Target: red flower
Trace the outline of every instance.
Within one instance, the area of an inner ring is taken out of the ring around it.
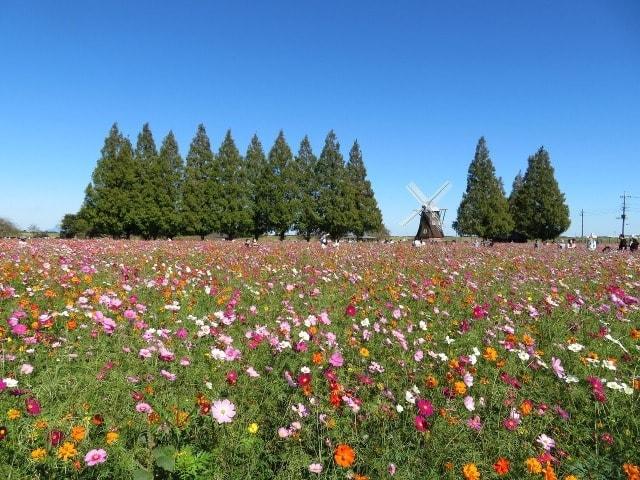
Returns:
[[[349,304],[346,308],[345,313],[347,316],[354,317],[356,314],[356,308],[353,304]]]
[[[64,436],[63,432],[62,432],[58,430],[52,430],[49,435],[49,441],[52,446],[58,446],[61,442],[63,440]]]
[[[310,383],[311,381],[311,374],[309,373],[301,373],[297,378],[297,382],[299,386],[304,387]]]
[[[493,468],[495,472],[499,475],[506,475],[510,470],[510,462],[505,458],[501,457],[493,464]]]
[[[6,437],[8,432],[6,427],[2,426],[0,426],[0,441],[4,440]]]

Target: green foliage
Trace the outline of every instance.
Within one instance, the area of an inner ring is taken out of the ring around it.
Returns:
[[[249,185],[249,193],[251,201],[253,219],[250,232],[256,240],[262,235],[268,232],[269,228],[268,213],[269,208],[268,187],[266,179],[268,176],[268,166],[265,154],[261,143],[256,134],[254,134],[248,147],[244,161],[244,165]]]
[[[91,219],[92,233],[99,235],[105,234],[115,237],[128,237],[137,230],[136,200],[138,192],[138,180],[133,150],[130,141],[122,136],[115,123],[112,127],[101,151],[101,156],[92,175],[92,185],[87,188],[85,200],[85,210],[91,210],[83,212],[83,217]]]
[[[353,210],[354,206],[353,198],[348,191],[346,170],[343,157],[335,134],[332,129],[326,137],[324,146],[316,166],[316,172],[319,184],[318,210],[320,218],[320,229],[329,234],[333,239],[338,239],[351,230],[354,216]]]
[[[309,138],[305,135],[300,144],[298,153],[294,160],[294,174],[298,187],[298,211],[294,223],[294,227],[308,242],[312,234],[318,230],[320,222],[320,217],[317,207],[317,203],[319,195],[319,185],[316,173],[317,158],[313,153]]]
[[[366,172],[359,145],[355,142],[346,166],[333,130],[328,134],[320,159],[313,154],[309,139],[305,135],[295,159],[281,130],[267,158],[257,134],[253,136],[243,160],[229,130],[216,157],[213,152],[204,126],[200,123],[183,163],[174,134],[170,130],[158,152],[150,126],[146,122],[138,136],[135,150],[114,123],[106,139],[90,183],[86,187],[84,201],[78,213],[65,218],[64,237],[80,236],[93,237],[108,235],[117,238],[138,235],[145,239],[170,238],[183,234],[203,237],[213,232],[224,234],[229,239],[249,234],[255,238],[272,231],[283,239],[288,231],[294,229],[308,240],[313,234],[323,232],[337,239],[350,231],[361,237],[365,232],[378,232],[382,225],[382,217]]]
[[[299,206],[299,186],[296,180],[292,153],[281,129],[269,153],[267,162],[268,166],[267,175],[262,179],[266,187],[267,197],[269,201],[268,210],[268,219],[269,229],[275,232],[283,240],[286,232],[293,226]]]
[[[211,199],[216,197],[218,186],[216,181],[218,177],[210,144],[204,125],[200,124],[197,129],[196,135],[192,141],[187,155],[182,196],[182,220],[185,233],[198,235],[202,238],[211,232],[218,229],[217,218],[212,209]]]
[[[515,231],[525,234],[529,238],[538,238],[542,240],[546,240],[555,238],[568,229],[570,224],[569,209],[556,181],[548,152],[542,146],[536,153],[528,158],[528,167],[520,185],[517,176],[511,198],[512,211],[515,223]]]
[[[20,231],[15,224],[9,220],[4,218],[0,218],[0,237],[11,237],[19,235]]]
[[[454,229],[461,235],[476,235],[481,237],[494,239],[505,238],[510,234],[513,228],[513,221],[509,209],[509,205],[505,195],[501,179],[496,177],[495,170],[488,151],[484,137],[481,137],[478,142],[473,160],[468,168],[467,187],[457,212],[457,218],[453,225]]]
[[[215,160],[217,177],[211,176],[209,183],[211,187],[210,197],[212,205],[212,210],[217,216],[215,223],[219,232],[226,235],[229,240],[246,233],[251,229],[253,217],[251,197],[249,192],[250,184],[244,166],[243,161],[229,130],[226,134]]]
[[[378,207],[370,181],[367,178],[367,174],[359,145],[356,139],[351,149],[349,156],[349,161],[346,168],[347,178],[346,188],[352,198],[350,204],[352,217],[350,221],[351,226],[350,229],[357,237],[362,237],[365,232],[378,232],[382,226],[382,215]]]

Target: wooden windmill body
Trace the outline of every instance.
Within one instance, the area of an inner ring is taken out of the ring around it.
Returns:
[[[450,188],[451,184],[447,180],[430,198],[426,197],[418,187],[413,182],[407,185],[407,189],[418,202],[420,204],[420,208],[413,211],[411,215],[402,223],[403,226],[407,224],[418,215],[420,215],[420,221],[418,230],[415,236],[415,240],[422,241],[432,239],[439,239],[444,237],[442,224],[447,210],[436,206],[435,200],[440,197]]]

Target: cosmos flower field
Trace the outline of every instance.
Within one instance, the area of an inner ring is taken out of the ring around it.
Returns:
[[[387,479],[640,479],[640,256],[511,245],[480,248],[464,243],[431,245],[416,249],[407,244],[347,244],[323,249],[318,243],[265,242],[254,248],[233,242],[61,241],[63,240],[0,240],[0,479],[88,478],[115,479]]]

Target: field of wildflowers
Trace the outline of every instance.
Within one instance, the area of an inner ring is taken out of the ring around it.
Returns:
[[[265,243],[253,248],[236,242],[34,241],[0,240],[0,479],[92,478],[111,479],[385,479],[640,479],[640,256],[511,245],[478,248],[460,243],[413,248],[407,244],[347,244],[323,249],[318,243]]]

